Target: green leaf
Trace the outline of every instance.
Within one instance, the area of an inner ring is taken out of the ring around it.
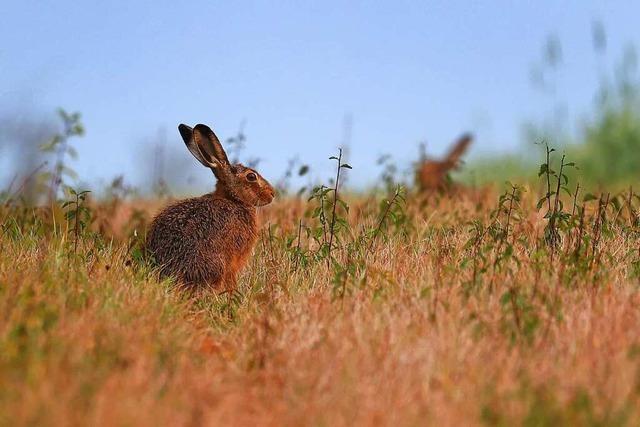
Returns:
[[[545,163],[544,163],[540,165],[540,168],[538,173],[538,177],[542,176],[544,174],[548,171],[548,165]]]
[[[511,257],[513,253],[513,247],[510,243],[506,248],[504,253],[504,257],[507,258]]]
[[[76,180],[78,177],[77,173],[72,169],[68,167],[64,166],[63,166],[61,170],[61,172],[62,174],[67,176],[73,180]]]
[[[591,193],[587,193],[583,198],[583,202],[589,202],[587,201],[597,200],[598,198],[594,195]]]
[[[510,303],[511,299],[511,292],[509,291],[507,291],[503,293],[503,294],[500,298],[500,303],[503,307],[504,306]]]
[[[352,167],[348,164],[344,163],[346,164],[342,164],[341,167],[341,168],[352,169]]]
[[[76,124],[72,129],[71,133],[78,136],[83,136],[85,132],[85,130],[82,124]]]
[[[545,202],[546,200],[547,202],[547,198],[546,196],[542,198],[537,202],[536,208],[539,209],[537,210],[541,209]]]
[[[54,151],[55,147],[56,147],[60,140],[60,136],[56,135],[48,142],[39,146],[40,150],[44,152],[49,152]]]

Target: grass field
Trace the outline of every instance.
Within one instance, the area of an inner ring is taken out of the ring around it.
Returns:
[[[640,229],[636,213],[638,197],[622,194],[584,202],[582,196],[557,207],[552,196],[538,208],[539,188],[522,188],[500,194],[492,189],[463,191],[450,195],[423,198],[410,194],[385,204],[393,195],[346,195],[350,210],[338,205],[331,252],[325,243],[332,212],[331,193],[310,200],[284,196],[262,211],[262,237],[234,293],[184,293],[169,281],[159,282],[139,248],[147,222],[167,200],[89,202],[85,229],[77,224],[61,207],[33,209],[11,204],[3,207],[0,246],[0,425],[174,425],[528,425],[638,425],[640,421]],[[555,216],[544,218],[549,207]]]

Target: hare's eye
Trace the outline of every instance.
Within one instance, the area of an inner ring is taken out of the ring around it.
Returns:
[[[251,182],[253,182],[257,180],[257,175],[254,173],[250,173],[246,175],[247,180]]]

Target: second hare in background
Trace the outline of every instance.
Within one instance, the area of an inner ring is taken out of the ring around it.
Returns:
[[[420,190],[424,192],[437,191],[448,191],[450,186],[449,173],[458,168],[462,156],[466,151],[472,141],[472,135],[468,134],[463,134],[452,147],[444,159],[438,160],[428,158],[421,160],[417,167],[416,174],[416,182]]]
[[[179,131],[188,149],[203,166],[210,168],[217,179],[215,192],[180,201],[166,208],[158,214],[151,224],[146,245],[160,271],[161,276],[173,276],[184,285],[192,287],[209,287],[219,289],[235,289],[238,272],[245,264],[256,242],[258,233],[257,227],[256,208],[270,203],[276,195],[273,187],[256,171],[241,164],[231,164],[218,138],[208,126],[199,124],[192,128],[181,123]]]

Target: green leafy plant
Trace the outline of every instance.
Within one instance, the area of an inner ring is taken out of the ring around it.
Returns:
[[[90,192],[89,190],[77,191],[72,188],[68,188],[67,191],[72,197],[72,199],[64,202],[61,207],[65,210],[65,218],[70,227],[69,230],[72,234],[73,238],[73,254],[77,256],[78,245],[85,231],[91,220],[91,210],[85,205],[86,197]]]
[[[80,137],[84,135],[85,131],[84,127],[81,121],[81,116],[79,112],[69,113],[62,108],[57,111],[59,117],[62,122],[62,131],[56,134],[46,143],[40,147],[42,152],[52,154],[55,159],[52,170],[39,175],[42,181],[48,181],[48,197],[49,201],[53,201],[58,198],[61,187],[68,185],[66,179],[76,180],[77,176],[76,172],[68,165],[67,158],[77,159],[77,150],[70,144],[70,140],[75,137]]]
[[[345,215],[349,213],[349,206],[340,196],[341,173],[342,169],[352,169],[350,165],[342,162],[342,149],[339,149],[339,155],[328,158],[336,161],[336,176],[330,186],[321,185],[314,188],[308,200],[309,202],[314,201],[316,205],[306,214],[311,218],[317,220],[317,226],[309,229],[309,233],[318,244],[316,255],[326,260],[328,266],[330,264],[335,245],[340,242],[340,236],[343,230],[348,229],[348,223]]]
[[[369,241],[368,252],[372,254],[376,240],[380,236],[385,237],[390,226],[394,226],[398,231],[409,222],[404,208],[406,201],[406,189],[401,185],[397,185],[390,199],[383,199],[380,203],[380,212],[379,219],[375,228],[371,230],[368,234]]]
[[[349,226],[346,220],[337,209],[339,204],[347,214],[349,211],[349,207],[344,200],[339,197],[340,183],[340,175],[343,169],[353,169],[348,163],[342,163],[342,148],[340,148],[338,157],[333,156],[329,159],[337,161],[336,176],[332,190],[333,195],[333,199],[330,224],[329,225],[329,233],[328,252],[327,256],[329,261],[331,259],[331,255],[334,239],[336,236],[338,231]]]
[[[551,154],[556,151],[545,142],[545,149],[546,155],[545,162],[540,165],[538,176],[544,176],[547,190],[545,195],[537,202],[537,209],[541,209],[546,203],[547,207],[547,211],[544,217],[548,221],[546,226],[544,239],[548,246],[552,249],[552,253],[558,249],[562,238],[560,230],[567,225],[572,215],[565,210],[563,202],[561,198],[561,191],[565,192],[568,196],[572,197],[572,191],[568,188],[569,179],[565,169],[577,167],[574,162],[565,162],[566,155],[564,153],[560,161],[560,166],[558,171],[554,170],[551,163]]]

